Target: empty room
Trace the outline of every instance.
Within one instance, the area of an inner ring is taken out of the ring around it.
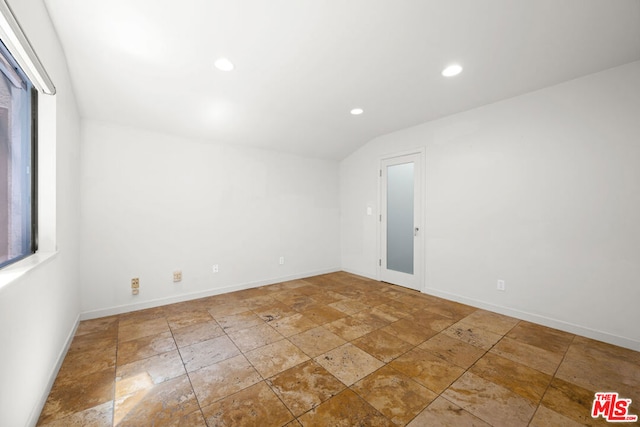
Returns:
[[[0,0],[0,426],[560,426],[637,424],[640,407],[640,0],[182,0]]]

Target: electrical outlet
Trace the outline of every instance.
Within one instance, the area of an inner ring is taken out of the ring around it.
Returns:
[[[139,289],[137,288],[133,288],[132,291],[132,295],[138,295],[139,293]]]
[[[182,272],[179,270],[173,272],[173,282],[180,282],[182,279]]]
[[[217,273],[219,272],[219,268],[218,264],[215,264],[214,266],[213,264],[212,271],[213,269],[213,273]]]
[[[280,265],[284,265],[285,263],[285,261],[284,256],[280,256],[282,257],[279,257],[279,263]]]
[[[138,289],[140,284],[139,280],[140,279],[136,277],[131,279],[131,288],[134,289]]]
[[[506,289],[505,281],[503,280],[497,280],[497,290],[500,291],[505,291]]]

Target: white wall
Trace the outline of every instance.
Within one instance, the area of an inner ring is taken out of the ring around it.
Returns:
[[[338,162],[307,158],[256,149],[236,148],[89,121],[82,125],[83,152],[82,161],[82,247],[81,264],[83,317],[92,317],[265,283],[271,283],[290,277],[300,277],[340,269]],[[140,296],[131,296],[130,279],[140,277]],[[183,280],[178,284],[172,283],[173,270],[182,270]],[[212,264],[219,264],[220,273],[212,274]],[[285,265],[279,265],[279,256],[285,256]]]
[[[41,219],[46,227],[42,245],[47,251],[57,246],[57,254],[0,289],[0,426],[35,425],[69,338],[75,328],[79,312],[78,259],[79,237],[79,118],[63,52],[41,0],[8,0],[24,30],[56,85],[58,92],[55,98],[40,96],[49,112],[58,111],[53,123],[52,117],[41,117],[45,134],[40,136],[42,173],[40,183]]]
[[[378,204],[378,161],[385,154],[417,147],[426,147],[426,242],[426,292],[435,294],[640,350],[640,192],[640,61],[549,88],[383,136],[372,141],[341,162],[342,260],[344,269],[376,278],[378,224],[375,216],[366,216],[366,206]],[[506,280],[507,292],[496,292],[496,279]]]

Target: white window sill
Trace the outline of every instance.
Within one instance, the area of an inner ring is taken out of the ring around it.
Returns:
[[[46,263],[57,255],[57,251],[53,252],[38,252],[24,259],[0,269],[0,290],[6,286],[19,279],[30,271]]]

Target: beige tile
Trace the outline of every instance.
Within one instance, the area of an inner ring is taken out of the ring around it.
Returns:
[[[117,361],[118,365],[122,365],[163,353],[174,350],[177,348],[171,332],[165,332],[160,334],[144,337],[119,343],[117,351]]]
[[[222,316],[216,319],[221,328],[227,333],[229,333],[259,325],[263,323],[262,319],[251,311],[247,311],[241,313]]]
[[[422,427],[426,426],[441,427],[456,427],[460,426],[473,427],[490,427],[490,425],[442,397],[439,397],[434,401],[407,425],[409,427]]]
[[[230,395],[250,386],[262,380],[260,375],[243,355],[237,356],[203,368],[197,371],[188,374],[201,407],[206,406],[226,396]]]
[[[497,355],[491,353],[487,353],[472,366],[469,371],[487,380],[491,381],[508,389],[532,401],[533,403],[538,404],[551,381],[551,376]]]
[[[465,317],[477,310],[476,308],[455,302],[437,298],[437,302],[429,304],[424,305],[424,309],[443,316],[448,317],[456,321],[460,320]]]
[[[123,426],[134,426],[167,424],[181,419],[197,410],[198,404],[187,374],[183,376],[158,384],[151,388],[116,399],[114,411],[114,425]]]
[[[414,323],[433,330],[439,332],[447,328],[452,325],[456,321],[448,317],[437,314],[427,310],[421,310],[412,314],[407,317],[408,320]]]
[[[516,326],[520,321],[519,319],[480,309],[478,309],[463,319],[465,323],[470,324],[477,328],[485,330],[500,335],[504,335]]]
[[[130,323],[120,322],[118,334],[118,341],[122,342],[144,337],[159,334],[170,331],[169,326],[165,318],[161,317],[157,318],[153,318],[148,320],[143,320],[136,322],[131,321]]]
[[[100,332],[105,333],[117,333],[119,318],[118,316],[110,316],[101,318],[82,321],[79,324],[75,334],[76,337],[87,334],[91,334]]]
[[[546,408],[551,410],[582,425],[587,425],[591,426],[608,424],[601,419],[593,419],[591,416],[591,411],[594,398],[594,392],[583,388],[560,379],[554,378],[551,383],[541,402]]]
[[[58,373],[58,379],[72,381],[78,378],[106,370],[114,368],[116,364],[116,347],[111,347],[107,349],[100,349],[88,351],[69,351],[66,356]]]
[[[436,394],[414,381],[409,377],[395,370],[389,366],[384,366],[356,383],[351,388],[366,401],[397,425],[405,425],[438,396]]]
[[[172,332],[174,339],[179,348],[205,341],[224,335],[224,332],[220,326],[215,321],[211,321],[196,324],[172,330]]]
[[[419,348],[427,351],[441,358],[465,369],[469,367],[485,354],[485,350],[471,345],[445,334],[441,333],[420,344]]]
[[[110,329],[91,333],[77,334],[74,337],[69,347],[69,353],[88,351],[95,351],[108,350],[117,346],[117,324],[113,324]]]
[[[229,302],[219,303],[215,305],[208,310],[212,317],[217,321],[225,317],[242,313],[250,311],[250,308],[246,305],[238,301]]]
[[[293,416],[268,386],[262,381],[232,395],[226,397],[202,409],[209,426],[246,426],[279,427],[293,420]]]
[[[109,401],[100,405],[76,412],[72,413],[66,417],[54,420],[45,424],[38,423],[38,426],[43,427],[111,427],[113,424],[113,401]]]
[[[209,312],[205,310],[197,310],[193,311],[189,311],[182,313],[172,315],[166,318],[171,329],[175,329],[192,325],[205,322],[209,322],[213,320],[213,319]]]
[[[574,335],[569,333],[524,321],[522,321],[505,335],[508,337],[527,344],[538,347],[551,352],[564,354],[573,340]]]
[[[321,325],[337,320],[346,316],[346,313],[335,309],[329,306],[322,304],[317,304],[313,306],[304,310],[304,315],[316,324]]]
[[[298,418],[304,427],[350,426],[385,427],[395,425],[374,408],[357,395],[351,389],[346,389],[338,395],[332,398]]]
[[[376,329],[375,327],[349,316],[324,325],[325,328],[347,341],[351,341]]]
[[[574,427],[579,427],[583,425],[552,410],[540,404],[534,416],[529,425],[531,427],[547,427],[551,426]]]
[[[394,360],[388,365],[403,373],[436,393],[440,393],[456,380],[464,373],[463,369],[436,356],[424,350],[415,348]]]
[[[437,332],[431,329],[415,323],[408,319],[404,318],[390,324],[382,329],[383,330],[411,344],[416,345],[420,344],[437,333]]]
[[[262,320],[268,323],[272,323],[284,318],[298,314],[298,312],[294,310],[290,307],[278,301],[277,301],[272,304],[262,307],[253,310]]]
[[[319,326],[307,318],[302,314],[297,314],[286,317],[271,323],[271,326],[277,331],[284,336],[287,337],[301,333]]]
[[[470,323],[467,323],[465,319],[454,324],[448,328],[442,331],[444,334],[483,349],[488,350],[502,338],[502,335],[491,332],[481,329]]]
[[[371,307],[359,301],[350,298],[346,298],[329,304],[328,305],[333,308],[339,310],[349,315],[352,315],[360,311],[370,308]]]
[[[315,358],[314,360],[322,366],[346,385],[348,386],[363,378],[384,365],[384,363],[358,348],[348,343]]]
[[[186,374],[184,366],[177,350],[165,353],[140,360],[124,365],[118,367],[116,371],[116,386],[115,395],[116,399],[123,397],[126,395],[151,388],[155,385]]]
[[[397,357],[413,348],[413,345],[406,342],[382,330],[376,330],[353,341],[352,344],[363,350],[369,354],[382,361],[388,363]]]
[[[233,342],[225,335],[195,344],[183,347],[179,350],[187,372],[192,372],[201,368],[238,355],[240,352]]]
[[[312,360],[309,360],[272,377],[267,382],[273,390],[280,398],[294,415],[298,416],[317,406],[324,401],[337,394],[345,388],[344,384],[338,380],[321,366]]]
[[[289,337],[290,341],[310,357],[315,357],[344,344],[346,341],[331,332],[324,327],[320,326],[306,331],[302,333]]]
[[[545,350],[539,347],[534,346],[505,337],[501,341],[496,344],[490,351],[501,356],[537,370],[552,376],[562,360],[562,355]]]
[[[43,424],[66,417],[76,412],[79,412],[105,403],[113,399],[115,375],[115,367],[100,371],[79,377],[65,379],[58,377],[54,383],[41,414],[39,422]]]
[[[467,371],[441,395],[446,399],[492,425],[516,426],[527,426],[536,409],[536,405],[505,388],[483,379]]]
[[[268,324],[262,324],[251,328],[249,328],[229,333],[229,336],[241,351],[246,352],[283,339],[284,337]]]
[[[264,378],[268,378],[274,375],[290,368],[309,359],[307,355],[286,339],[272,343],[246,353],[247,358],[261,375]]]

